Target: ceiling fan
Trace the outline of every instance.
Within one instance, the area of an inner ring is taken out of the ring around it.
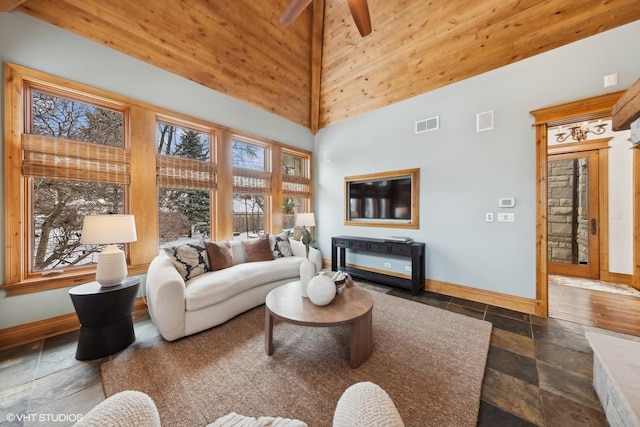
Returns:
[[[364,37],[371,33],[372,29],[367,0],[346,0],[355,23],[362,37]],[[284,12],[280,19],[281,23],[288,25],[299,16],[302,12],[313,0],[291,0],[287,8]]]

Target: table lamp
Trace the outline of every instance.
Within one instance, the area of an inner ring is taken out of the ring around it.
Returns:
[[[295,226],[302,227],[312,227],[316,225],[315,220],[314,213],[299,213],[296,215]]]
[[[84,219],[80,243],[85,244],[91,244],[108,245],[99,255],[96,273],[96,280],[102,287],[106,287],[118,285],[128,275],[125,253],[116,246],[116,244],[132,242],[137,240],[134,215],[123,215],[111,214],[109,215],[87,215]]]

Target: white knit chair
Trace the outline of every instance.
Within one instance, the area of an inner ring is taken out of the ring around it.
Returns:
[[[83,416],[82,420],[73,425],[76,427],[102,427],[106,426],[113,427],[160,427],[160,418],[155,404],[149,396],[139,391],[128,390],[113,395],[108,398],[99,404]]]
[[[403,422],[394,404],[388,394],[377,385],[371,382],[361,382],[352,385],[344,391],[337,404],[334,415],[333,422],[333,427],[404,427]],[[84,416],[82,420],[76,423],[73,427],[160,427],[159,413],[152,399],[143,392],[128,390],[113,395],[99,404]],[[223,426],[298,427],[307,426],[304,422],[292,419],[267,417],[253,418],[232,413],[215,421],[211,426]]]
[[[352,385],[344,391],[337,404],[333,420],[333,427],[351,427],[355,426],[364,427],[404,427],[404,424],[399,414],[395,405],[388,394],[379,386],[371,382],[361,382]]]

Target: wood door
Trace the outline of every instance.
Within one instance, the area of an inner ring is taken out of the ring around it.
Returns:
[[[586,278],[599,279],[600,269],[599,237],[600,233],[599,210],[599,188],[598,151],[594,150],[548,156],[548,184],[547,188],[548,196],[547,218],[548,272],[552,274],[559,274]]]

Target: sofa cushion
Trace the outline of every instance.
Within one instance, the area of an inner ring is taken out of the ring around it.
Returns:
[[[273,254],[272,254],[269,242],[269,235],[266,235],[257,239],[253,239],[243,240],[242,243],[246,254],[247,262],[255,262],[273,260]]]
[[[226,241],[219,242],[207,242],[206,247],[209,264],[209,268],[211,271],[215,271],[230,267],[233,265],[233,259],[230,242]]]
[[[277,235],[269,235],[270,248],[272,252],[274,258],[289,256],[293,255],[291,247],[289,240],[289,231],[285,231]]]
[[[178,271],[185,281],[192,279],[208,271],[209,271],[208,259],[205,242],[201,240],[197,242],[186,243],[176,246],[164,248],[165,253],[169,256]]]
[[[197,277],[186,283],[185,297],[187,311],[193,311],[219,303],[250,289],[266,284],[288,279],[298,280],[300,272],[300,263],[305,259],[301,257],[285,257],[272,260],[238,264],[226,269],[208,272]]]

